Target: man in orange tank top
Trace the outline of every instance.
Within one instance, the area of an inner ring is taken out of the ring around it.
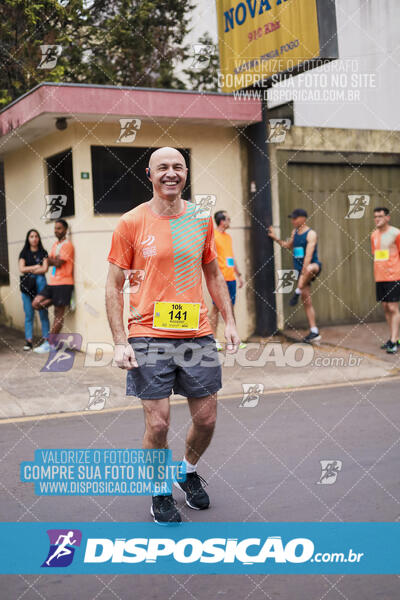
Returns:
[[[374,260],[374,275],[376,283],[376,298],[378,302],[382,302],[383,308],[390,332],[390,338],[380,347],[388,353],[393,354],[398,351],[399,343],[399,337],[400,315],[399,307],[400,295],[400,229],[389,225],[390,218],[389,209],[385,207],[378,207],[374,209],[374,219],[376,228],[371,235],[371,247]]]

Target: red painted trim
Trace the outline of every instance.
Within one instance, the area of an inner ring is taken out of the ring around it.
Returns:
[[[136,116],[145,119],[170,118],[171,122],[190,121],[225,121],[233,126],[239,123],[254,123],[262,120],[260,100],[254,99],[239,101],[232,96],[212,94],[188,93],[177,93],[161,90],[149,90],[70,86],[60,86],[44,85],[22,98],[0,114],[0,135],[4,135],[44,113],[61,113],[66,116],[88,114],[103,116],[108,115],[117,117]]]

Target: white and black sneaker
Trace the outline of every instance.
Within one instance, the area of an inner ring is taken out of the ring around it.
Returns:
[[[207,485],[207,482],[195,472],[187,473],[185,482],[174,481],[174,485],[183,492],[185,495],[186,504],[191,508],[195,510],[203,510],[208,508],[210,504],[210,500],[208,495],[205,491],[202,484]]]
[[[319,333],[315,333],[310,331],[310,333],[301,340],[305,343],[312,343],[321,340],[321,336]]]
[[[159,524],[170,525],[175,525],[182,522],[181,515],[176,507],[176,503],[171,494],[167,495],[158,495],[152,497],[152,503],[150,511],[154,521]]]
[[[24,351],[29,351],[33,349],[33,345],[32,342],[33,341],[25,340],[25,344],[23,348]]]

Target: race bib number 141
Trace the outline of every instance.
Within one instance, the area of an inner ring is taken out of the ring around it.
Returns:
[[[200,303],[183,303],[161,302],[155,302],[153,320],[153,327],[158,329],[177,330],[196,330],[199,328],[200,308]]]

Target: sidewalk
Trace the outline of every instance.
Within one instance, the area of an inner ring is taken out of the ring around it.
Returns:
[[[386,322],[377,322],[375,323],[370,323],[346,325],[341,325],[321,328],[320,332],[322,338],[320,342],[321,347],[329,346],[348,349],[393,365],[394,368],[400,368],[400,353],[391,355],[380,349],[381,344],[387,341],[389,336],[388,331],[388,327]],[[309,330],[292,330],[288,329],[283,332],[285,339],[292,341],[297,341],[307,334]]]
[[[236,356],[227,356],[222,351],[219,356],[223,364],[223,388],[220,395],[237,396],[239,404],[243,393],[243,384],[258,384],[264,386],[264,393],[283,389],[292,390],[299,387],[344,383],[393,376],[400,372],[400,355],[390,356],[379,349],[379,341],[385,339],[385,324],[377,324],[322,329],[323,342],[318,346],[294,344],[283,337],[277,337],[267,340],[251,340],[247,348],[239,351]],[[73,368],[65,372],[41,372],[48,356],[22,351],[24,339],[20,332],[0,326],[0,418],[20,417],[78,411],[87,416],[91,411],[87,410],[90,397],[88,388],[94,386],[110,388],[110,394],[103,410],[136,406],[140,404],[137,399],[125,396],[125,373],[119,369],[111,366],[111,355],[107,357],[109,361],[108,366],[85,366],[85,352],[76,352]]]

